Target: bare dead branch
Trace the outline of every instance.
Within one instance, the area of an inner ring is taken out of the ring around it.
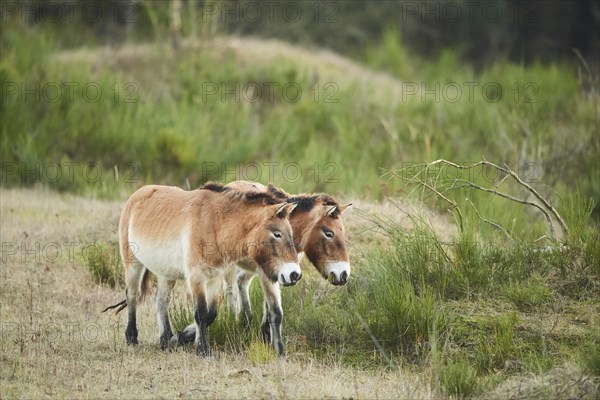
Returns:
[[[471,200],[471,199],[467,198],[468,203],[471,205],[477,215],[479,219],[491,225],[504,233],[506,237],[510,240],[514,242],[514,240],[511,235],[506,228],[501,225],[498,223],[489,219],[482,217],[478,210],[475,206]]]
[[[458,204],[444,194],[449,191],[467,187],[494,194],[514,202],[535,207],[543,214],[546,220],[551,240],[556,240],[556,234],[552,216],[557,221],[561,228],[563,237],[568,237],[569,231],[567,226],[563,219],[554,207],[534,188],[529,184],[521,179],[512,169],[505,164],[501,166],[486,160],[483,157],[481,161],[467,165],[460,164],[443,159],[439,159],[429,163],[421,164],[421,168],[410,177],[404,177],[407,167],[396,172],[388,171],[383,175],[388,175],[399,178],[410,184],[414,184],[428,190],[451,205],[451,209],[456,211],[459,219],[461,231],[463,231],[463,216]],[[505,175],[498,183],[494,185],[495,189],[488,188],[475,184],[469,180],[457,178],[447,187],[443,190],[438,189],[438,181],[441,171],[435,176],[433,185],[428,183],[427,174],[430,168],[437,165],[445,165],[460,170],[469,170],[480,167],[490,167],[501,172]],[[519,185],[526,189],[540,204],[525,199],[521,199],[496,189],[510,177]],[[507,230],[503,227],[493,221],[483,218],[470,200],[467,199],[472,205],[480,219],[500,229],[512,239]],[[426,174],[424,178],[419,175]]]
[[[516,173],[506,166],[506,170],[517,182],[528,190],[553,214],[555,218],[559,223],[563,232],[564,236],[568,236],[569,232],[568,228],[566,224],[562,218],[558,213],[554,207],[542,196],[531,186],[522,180]],[[499,167],[491,163],[487,163],[498,168]]]
[[[471,165],[462,165],[451,162],[444,159],[440,159],[428,164],[429,165],[444,164],[449,165],[455,168],[465,170],[474,168],[482,165],[486,165],[501,171],[510,176],[519,184],[528,190],[534,197],[540,201],[543,205],[555,218],[561,227],[564,236],[568,236],[569,230],[564,221],[553,206],[530,185],[522,180],[516,173],[505,164],[503,167],[488,161],[485,158],[480,161]],[[547,213],[546,210],[543,210],[546,217]],[[532,205],[536,203],[529,202],[528,204]],[[542,210],[541,206],[536,208]]]
[[[500,186],[509,176],[510,175],[505,175],[498,183],[494,185],[496,188],[500,187]]]
[[[463,187],[469,187],[486,192],[494,194],[507,199],[514,202],[518,203],[532,206],[540,210],[543,214],[546,220],[550,234],[552,239],[555,240],[555,232],[553,224],[550,215],[543,207],[536,203],[526,200],[517,198],[511,195],[498,191],[494,189],[485,188],[469,181],[464,180],[460,180],[465,184],[462,186],[455,186],[449,189],[459,189]]]
[[[422,180],[418,180],[414,181],[408,181],[420,185],[429,190],[435,194],[440,198],[446,201],[451,207],[452,211],[456,210],[458,216],[459,222],[459,226],[462,233],[463,231],[463,218],[462,213],[457,203],[447,197],[441,193],[436,189],[427,183]],[[402,177],[398,176],[395,172],[391,171],[387,171],[387,173],[395,177],[402,179]]]

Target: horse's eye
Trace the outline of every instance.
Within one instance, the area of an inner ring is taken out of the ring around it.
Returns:
[[[333,232],[328,230],[324,230],[323,232],[326,237],[330,239],[334,237],[334,233]]]
[[[273,231],[275,232],[272,232],[272,235],[275,237],[273,238],[280,239],[282,237],[281,232],[277,231]]]

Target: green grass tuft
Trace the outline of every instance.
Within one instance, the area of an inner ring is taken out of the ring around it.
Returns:
[[[440,383],[443,391],[449,394],[454,395],[460,398],[468,398],[478,393],[479,389],[479,384],[477,372],[473,366],[465,358],[461,358],[450,362],[443,366],[440,375]]]
[[[492,321],[490,328],[486,331],[481,333],[475,355],[475,363],[477,370],[483,373],[491,373],[496,371],[513,369],[516,360],[518,356],[517,351],[517,347],[514,341],[517,316],[514,312],[503,316]]]
[[[519,310],[523,311],[527,311],[540,306],[543,305],[552,293],[550,289],[542,282],[539,277],[534,277],[525,282],[514,282],[503,287],[502,292],[508,299],[512,301]]]
[[[597,376],[600,376],[600,334],[596,333],[596,336],[593,338],[586,344],[582,347],[579,353],[579,363],[582,369],[585,373]]]
[[[182,301],[173,302],[169,310],[169,316],[171,324],[172,329],[174,333],[181,331],[190,324],[194,322],[193,310],[190,304],[184,300],[180,300]]]
[[[277,359],[277,356],[273,348],[269,345],[261,341],[251,341],[247,348],[246,353],[248,359],[254,366],[263,365],[271,362]]]
[[[93,281],[99,284],[105,284],[113,288],[120,288],[124,287],[124,282],[123,269],[121,266],[121,261],[118,250],[118,244],[115,242],[104,242],[97,243],[93,246],[88,246],[84,255],[85,264],[91,274]]]

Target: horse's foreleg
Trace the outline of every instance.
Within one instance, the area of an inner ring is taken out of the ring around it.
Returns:
[[[203,356],[210,356],[211,354],[208,338],[208,327],[214,320],[217,314],[217,310],[214,298],[211,293],[207,290],[206,283],[202,282],[198,279],[190,281],[190,286],[193,298],[194,298],[194,316],[196,324],[196,332],[195,345],[197,354]]]
[[[216,318],[217,312],[216,304],[212,303],[212,304],[206,302],[206,297],[196,297],[196,309],[194,314],[197,327],[197,333],[195,342],[196,350],[196,354],[204,356],[210,356],[211,352],[208,337],[208,328]]]
[[[269,323],[270,341],[279,356],[284,356],[284,350],[281,331],[281,326],[283,314],[281,304],[281,295],[279,283],[270,281],[267,277],[261,276],[261,284],[265,298],[265,312],[263,318],[263,323],[262,330],[266,337],[266,324]]]
[[[173,335],[169,319],[168,310],[171,292],[175,284],[175,280],[171,280],[161,277],[157,277],[157,288],[156,301],[157,319],[160,335],[160,346],[162,350],[166,350],[168,348],[170,340]]]

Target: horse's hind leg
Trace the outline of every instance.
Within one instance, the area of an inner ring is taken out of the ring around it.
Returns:
[[[143,264],[136,260],[126,264],[126,271],[125,275],[126,281],[126,293],[128,312],[128,322],[125,334],[128,345],[136,345],[138,342],[138,333],[136,321],[136,307],[139,294],[140,286],[144,270]]]
[[[192,323],[186,327],[181,331],[179,331],[177,335],[172,336],[171,341],[171,345],[177,345],[181,346],[187,344],[195,342],[197,332],[197,328],[196,323]]]
[[[281,326],[283,314],[281,304],[281,295],[279,283],[270,281],[267,277],[261,275],[261,286],[263,290],[265,298],[265,312],[263,318],[263,323],[261,328],[266,339],[270,339],[270,341],[279,356],[284,356],[284,350],[281,331]],[[269,332],[269,337],[266,336]]]
[[[157,277],[157,288],[156,301],[157,319],[160,335],[160,345],[162,350],[166,350],[168,348],[170,339],[173,335],[168,314],[168,309],[170,301],[170,296],[176,280],[171,280],[161,277]]]
[[[252,314],[251,305],[249,295],[249,289],[251,282],[255,275],[245,273],[238,276],[238,287],[241,305],[242,317],[244,328],[248,333],[250,326],[253,317]]]
[[[271,330],[270,315],[269,306],[265,294],[265,298],[263,301],[263,313],[261,325],[261,331],[264,342],[271,345]]]

